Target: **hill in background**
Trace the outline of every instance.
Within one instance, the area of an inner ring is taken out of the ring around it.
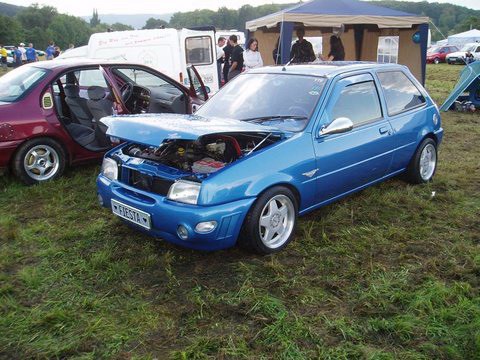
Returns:
[[[173,14],[171,13],[164,14],[130,14],[100,14],[98,15],[101,22],[108,23],[106,24],[120,23],[131,26],[137,29],[141,29],[145,25],[147,20],[150,18],[160,19],[169,22]],[[81,16],[81,18],[88,22],[92,16]]]
[[[0,15],[10,16],[14,16],[19,12],[24,9],[26,8],[22,6],[19,6],[0,2]]]

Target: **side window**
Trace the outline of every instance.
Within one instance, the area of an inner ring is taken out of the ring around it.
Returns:
[[[91,86],[99,86],[107,89],[107,84],[104,77],[102,73],[99,69],[84,69],[86,70],[81,70],[75,73],[78,80],[78,85],[83,88],[87,88]]]
[[[213,63],[212,41],[210,36],[200,36],[198,37],[190,37],[185,39],[186,59],[187,64],[200,65],[204,65]]]
[[[117,71],[121,74],[123,78],[128,78],[132,82],[141,86],[147,87],[148,88],[152,88],[164,86],[168,84],[166,81],[159,77],[146,71],[140,69],[130,68],[118,68],[114,70]]]
[[[378,76],[385,95],[386,102],[389,115],[393,115],[421,105],[425,103],[425,99],[418,89],[408,77],[401,71],[389,71],[387,72],[379,72]]]
[[[371,80],[349,84],[342,89],[338,98],[331,111],[331,120],[341,117],[347,117],[353,122],[354,126],[372,121],[382,117],[381,107],[377,90],[373,80]]]
[[[478,46],[475,52],[478,53],[480,52],[480,46]]]

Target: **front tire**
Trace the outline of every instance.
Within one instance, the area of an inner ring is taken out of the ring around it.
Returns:
[[[264,192],[257,200],[252,207],[247,215],[243,225],[239,239],[239,245],[251,251],[261,254],[269,254],[281,251],[294,237],[296,227],[298,211],[298,206],[297,201],[293,193],[288,188],[281,186],[276,186]]]
[[[32,185],[38,183],[58,178],[63,172],[65,168],[65,152],[60,144],[55,140],[48,138],[38,138],[26,142],[20,146],[13,159],[12,168],[14,174],[23,182],[28,185]]]
[[[425,183],[431,181],[436,171],[438,155],[437,152],[437,144],[432,138],[425,138],[416,151],[407,169],[406,177],[409,182],[415,184]]]

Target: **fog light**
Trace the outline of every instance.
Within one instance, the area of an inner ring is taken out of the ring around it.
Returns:
[[[104,202],[102,196],[99,194],[97,194],[97,196],[100,206],[104,206]]]
[[[178,235],[180,239],[185,240],[189,239],[188,238],[188,231],[185,226],[181,225],[180,224],[177,228],[177,235]]]
[[[217,222],[215,221],[209,221],[205,222],[201,222],[197,224],[195,228],[195,232],[202,234],[210,233],[211,232],[216,228],[217,224]]]

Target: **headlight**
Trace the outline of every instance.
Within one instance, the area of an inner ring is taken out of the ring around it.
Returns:
[[[168,193],[167,198],[174,201],[191,204],[197,204],[197,202],[201,186],[201,184],[196,182],[180,180],[171,185]]]
[[[104,176],[111,180],[116,180],[118,177],[118,165],[116,161],[111,158],[104,158],[103,161],[102,165],[101,172]]]

